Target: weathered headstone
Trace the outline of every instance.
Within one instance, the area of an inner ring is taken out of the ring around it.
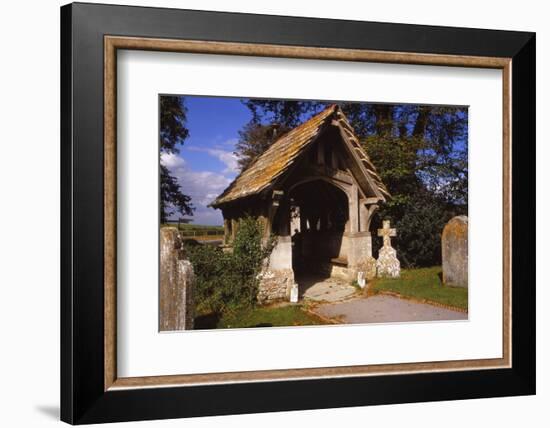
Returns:
[[[194,280],[194,273],[192,265],[185,257],[181,238],[177,229],[172,227],[160,228],[160,331],[188,330],[193,328],[194,310],[193,292]]]
[[[396,252],[394,248],[391,247],[391,237],[396,237],[396,229],[390,228],[390,220],[383,220],[383,228],[378,229],[378,236],[383,237],[383,245],[380,249],[376,266],[377,268],[377,277],[383,277],[398,278],[400,275],[400,263],[396,256]]]
[[[468,216],[458,216],[451,219],[444,227],[441,240],[442,254],[443,283],[449,286],[468,287]]]

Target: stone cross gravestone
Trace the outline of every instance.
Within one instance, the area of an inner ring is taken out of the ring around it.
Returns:
[[[383,245],[379,252],[376,266],[377,268],[377,277],[383,277],[398,278],[400,275],[400,263],[396,256],[396,251],[391,246],[391,238],[396,236],[396,228],[390,228],[390,220],[384,220],[382,229],[378,229],[378,236],[383,237]]]
[[[194,311],[193,288],[195,279],[192,264],[185,258],[181,238],[177,229],[172,227],[162,227],[160,231],[160,331],[188,330],[193,328]]]
[[[441,240],[442,252],[442,260],[443,282],[447,286],[468,287],[468,216],[458,216],[451,219],[444,227]]]

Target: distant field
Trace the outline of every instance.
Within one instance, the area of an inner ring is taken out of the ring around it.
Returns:
[[[200,225],[196,224],[184,224],[170,223],[161,224],[161,227],[174,227],[179,228],[181,235],[185,237],[192,237],[199,240],[208,238],[209,239],[217,237],[223,237],[224,233],[224,229],[223,226]]]

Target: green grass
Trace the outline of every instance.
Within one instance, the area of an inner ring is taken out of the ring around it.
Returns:
[[[238,310],[220,317],[212,314],[199,316],[195,318],[195,329],[234,328],[267,327],[316,325],[327,324],[322,319],[308,313],[303,310],[300,305],[288,305],[284,306],[257,307]]]
[[[468,309],[468,292],[467,288],[444,286],[441,281],[441,267],[436,267],[413,269],[402,269],[400,279],[378,278],[372,282],[371,289],[375,293],[379,291],[388,291],[397,293],[403,296],[420,300],[427,300],[463,309]]]

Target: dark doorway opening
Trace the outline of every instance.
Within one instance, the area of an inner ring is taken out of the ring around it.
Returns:
[[[336,263],[347,265],[347,253],[342,244],[349,218],[348,198],[345,192],[336,186],[324,180],[317,179],[297,185],[290,193],[290,199],[292,250],[292,264],[296,279],[300,283],[312,277],[326,277],[330,275],[332,265]]]

